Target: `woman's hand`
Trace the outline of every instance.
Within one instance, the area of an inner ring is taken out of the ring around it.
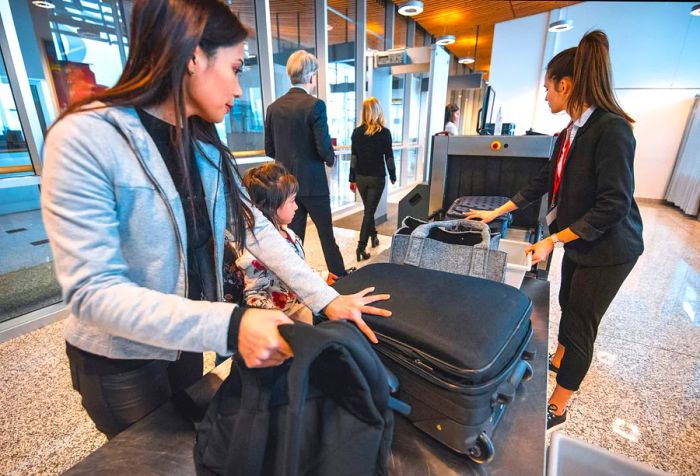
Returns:
[[[530,246],[526,247],[525,254],[532,253],[532,265],[537,263],[545,260],[553,250],[554,245],[551,239],[548,237]]]
[[[473,210],[464,213],[465,219],[472,220],[479,220],[485,223],[489,223],[500,216],[493,210]]]
[[[325,315],[331,320],[338,320],[342,319],[353,321],[358,327],[368,338],[372,343],[378,343],[377,337],[362,318],[362,313],[386,317],[391,316],[391,312],[387,310],[368,305],[378,301],[388,300],[391,296],[387,294],[381,294],[368,296],[368,294],[374,291],[375,287],[370,287],[351,295],[340,295],[328,304],[324,310]]]
[[[356,188],[356,183],[354,182],[350,182],[350,189],[353,193],[356,192],[357,186]]]
[[[277,327],[282,324],[289,324],[294,323],[282,311],[274,310],[248,308],[244,313],[241,319],[238,337],[238,350],[246,364],[249,368],[270,367],[279,365],[294,355],[288,344],[281,336]]]

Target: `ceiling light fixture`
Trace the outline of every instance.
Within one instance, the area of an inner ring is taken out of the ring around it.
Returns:
[[[398,9],[398,13],[404,16],[414,16],[422,13],[424,9],[424,5],[422,1],[416,0],[409,0],[400,4]]]
[[[333,26],[329,24],[328,24],[326,28],[327,28],[327,31],[329,31],[333,30]]]
[[[691,15],[696,16],[700,16],[700,3],[693,6],[690,12]]]
[[[55,4],[54,3],[50,1],[39,0],[35,0],[31,2],[33,3],[32,4],[40,8],[48,9],[52,9],[56,8]]]
[[[573,29],[573,20],[567,19],[563,19],[550,23],[549,28],[549,32],[553,32],[555,33],[567,31]]]
[[[469,56],[465,57],[459,58],[458,62],[461,64],[472,64],[475,62],[475,58],[471,56]]]
[[[442,46],[446,46],[455,43],[456,39],[454,35],[444,35],[436,39],[436,44]]]

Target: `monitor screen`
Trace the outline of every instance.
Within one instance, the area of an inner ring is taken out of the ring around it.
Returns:
[[[479,115],[477,123],[477,134],[484,135],[493,135],[494,131],[486,126],[487,124],[492,122],[493,108],[495,100],[495,91],[489,84],[484,92],[482,105],[479,111]]]

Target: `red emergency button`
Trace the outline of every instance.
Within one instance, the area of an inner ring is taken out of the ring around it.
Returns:
[[[496,140],[494,140],[491,144],[491,146],[492,150],[497,151],[501,149],[502,145],[500,141]]]

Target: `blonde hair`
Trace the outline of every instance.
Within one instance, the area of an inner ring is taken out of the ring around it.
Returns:
[[[310,82],[312,76],[318,69],[318,60],[314,55],[304,50],[298,50],[291,54],[286,65],[286,69],[292,85],[299,84],[306,84]]]
[[[371,136],[382,130],[385,126],[385,121],[383,112],[380,102],[374,97],[369,97],[363,101],[362,120],[362,125],[366,126],[365,135]]]

